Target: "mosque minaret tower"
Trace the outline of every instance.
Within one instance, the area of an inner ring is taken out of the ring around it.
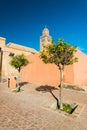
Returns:
[[[42,36],[40,36],[40,51],[42,51],[44,47],[44,46],[48,45],[52,43],[52,38],[49,34],[49,31],[47,27],[45,27],[42,32]]]

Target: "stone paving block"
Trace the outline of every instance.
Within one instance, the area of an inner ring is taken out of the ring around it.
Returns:
[[[1,125],[3,129],[1,130],[15,130],[19,129],[20,130],[19,127],[6,117],[3,116],[2,121],[0,121],[1,124],[0,125]]]
[[[3,84],[4,87],[0,87],[0,124],[0,128],[3,128],[3,130],[87,130],[87,108],[87,93],[84,92],[84,93],[73,91],[66,91],[64,88],[64,97],[67,101],[68,97],[70,101],[73,101],[85,104],[85,107],[79,115],[78,118],[72,119],[68,116],[64,115],[63,113],[58,111],[58,112],[51,110],[45,109],[43,105],[45,103],[49,102],[50,104],[54,101],[55,101],[51,95],[52,94],[46,93],[39,93],[34,89],[38,86],[37,85],[35,86],[32,84],[31,86],[27,85],[22,89],[24,89],[23,93],[14,93],[12,92]],[[56,93],[55,91],[54,94],[58,95],[57,91]]]
[[[87,127],[83,127],[85,126],[81,124],[77,125],[78,124],[74,125],[72,130],[87,130]]]

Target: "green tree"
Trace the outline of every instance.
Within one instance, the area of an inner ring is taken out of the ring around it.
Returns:
[[[64,42],[63,39],[58,39],[58,41],[56,45],[54,42],[51,44],[47,46],[45,46],[43,51],[42,51],[40,56],[45,63],[53,63],[57,65],[60,71],[60,85],[59,100],[59,106],[61,110],[62,108],[62,95],[63,81],[63,77],[64,69],[65,65],[69,65],[74,63],[78,61],[78,58],[75,57],[74,54],[77,50],[76,46],[72,46],[68,43]]]
[[[25,56],[24,54],[19,54],[21,55],[15,55],[11,56],[12,60],[11,58],[10,65],[13,65],[11,66],[15,67],[15,69],[17,69],[19,73],[17,80],[17,83],[18,91],[20,91],[20,85],[19,87],[20,77],[20,72],[22,67],[27,65],[29,62]]]

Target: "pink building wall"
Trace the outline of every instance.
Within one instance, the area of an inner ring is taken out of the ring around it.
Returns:
[[[21,73],[21,79],[24,81],[36,83],[41,83],[43,85],[47,85],[58,86],[60,82],[59,83],[60,79],[60,75],[59,70],[57,66],[53,64],[48,64],[42,63],[44,62],[40,59],[39,55],[41,54],[37,53],[33,55],[30,55],[27,57],[30,62],[31,63],[24,67],[23,66]],[[74,65],[69,65],[65,67],[64,74],[64,79],[63,79],[65,83],[80,85],[87,85],[87,55],[78,50],[76,54],[76,57],[78,57],[78,62],[73,64]]]
[[[56,71],[59,71],[56,65],[52,64],[47,64],[43,63],[43,62],[39,57],[39,53],[36,54],[28,56],[28,59],[30,62],[31,63],[24,67],[23,68],[21,72],[21,76],[22,80],[35,83],[40,83],[44,85],[46,84],[51,85],[56,85],[54,84],[58,85],[59,81],[59,73]]]
[[[74,84],[85,85],[87,85],[87,55],[82,52],[78,50],[76,53],[76,57],[78,57],[78,62],[73,65],[74,71]]]
[[[36,83],[40,83],[44,85],[58,86],[60,82],[60,77],[59,70],[57,66],[53,64],[48,64],[42,63],[44,62],[40,59],[39,55],[41,54],[37,53],[33,55],[29,55],[28,58],[28,59],[30,62],[31,63],[24,67],[23,68],[21,72],[21,79],[24,81]],[[67,67],[65,67],[64,76],[64,82],[73,83],[74,81],[73,70],[73,66],[69,65],[67,70]]]
[[[64,83],[74,84],[74,72],[73,65],[67,65],[69,66],[65,66],[64,73],[64,81],[63,79]]]

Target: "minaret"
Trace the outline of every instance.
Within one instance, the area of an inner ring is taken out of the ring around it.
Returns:
[[[40,51],[42,51],[44,47],[44,46],[48,45],[52,43],[52,38],[49,34],[49,31],[47,27],[45,27],[42,32],[42,36],[40,36]]]

